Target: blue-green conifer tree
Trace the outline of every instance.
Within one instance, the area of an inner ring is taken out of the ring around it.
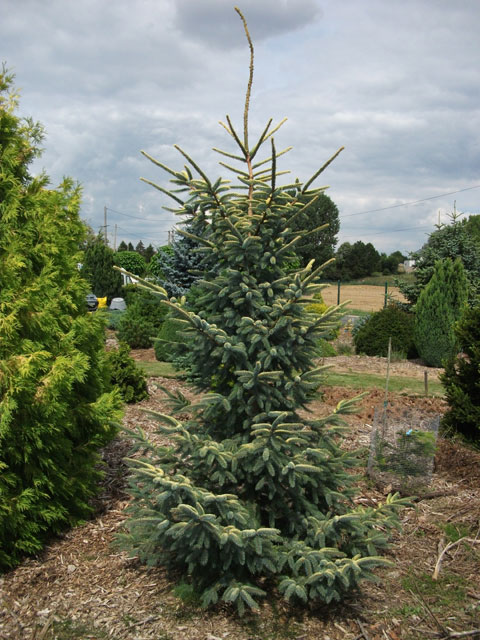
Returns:
[[[219,152],[226,160],[220,164],[233,172],[234,182],[220,178],[212,181],[188,153],[177,147],[188,164],[180,172],[154,161],[171,175],[172,191],[165,190],[177,204],[177,213],[192,221],[208,217],[203,235],[195,238],[209,262],[217,264],[217,273],[203,279],[202,309],[197,314],[165,296],[165,303],[193,334],[194,367],[203,396],[191,406],[179,395],[174,403],[189,419],[157,414],[161,430],[173,445],[165,449],[154,445],[139,432],[134,434],[140,449],[151,452],[147,458],[132,460],[130,519],[121,543],[144,562],[172,566],[194,582],[206,606],[221,600],[235,605],[241,614],[245,608],[256,608],[258,599],[275,585],[286,600],[331,602],[340,599],[385,560],[378,553],[387,544],[388,530],[398,524],[396,512],[402,501],[389,496],[385,504],[369,508],[354,504],[354,478],[349,471],[357,462],[355,455],[341,448],[342,414],[353,410],[354,401],[341,401],[331,416],[306,415],[304,411],[324,372],[315,362],[318,340],[330,330],[337,310],[330,307],[320,318],[304,310],[312,295],[323,289],[318,283],[322,269],[311,263],[293,274],[285,269],[293,248],[309,232],[293,231],[294,219],[307,212],[323,189],[313,189],[313,182],[337,155],[339,151],[308,180],[281,184],[276,160],[287,150],[277,152],[272,135],[279,129],[270,120],[256,142],[249,141],[248,116],[253,67],[253,48],[244,23],[251,50],[251,61],[242,135],[236,131],[228,115],[224,127],[237,149]],[[266,157],[259,155],[267,147]]]

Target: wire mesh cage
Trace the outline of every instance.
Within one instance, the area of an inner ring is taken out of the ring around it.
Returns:
[[[368,474],[382,487],[391,486],[392,490],[403,491],[410,491],[429,484],[433,475],[434,460],[440,415],[427,415],[417,410],[390,403],[375,408],[368,464]]]

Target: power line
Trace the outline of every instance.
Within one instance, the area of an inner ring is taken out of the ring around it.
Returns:
[[[117,228],[122,230],[126,233],[130,233],[139,237],[142,237],[142,234],[139,234],[131,231],[117,224]],[[147,231],[148,232],[150,237],[159,236],[161,236],[165,234],[172,227],[170,227],[165,230],[158,233],[150,233]]]
[[[137,237],[141,239],[149,240],[154,242],[158,242],[160,240],[156,239],[155,239],[151,236],[146,236],[143,234],[141,235],[130,231],[124,228],[117,225],[117,229],[120,229],[124,232],[130,236],[131,235]],[[160,236],[165,236],[168,232],[169,231],[165,231],[159,234],[153,234],[162,237]]]
[[[474,186],[450,192],[413,201],[400,204],[393,205],[386,207],[360,212],[344,215],[342,216],[343,218],[361,215],[364,215],[370,213],[379,212],[395,208],[407,206],[412,205],[431,200],[448,196],[466,191],[475,189],[480,188],[480,185]]]
[[[369,236],[374,235],[388,235],[392,233],[407,231],[414,230],[422,230],[431,229],[431,226],[425,226],[423,227],[412,227],[400,229],[393,229],[387,230],[387,229],[380,231],[374,231],[372,232],[368,231],[368,233],[364,230],[358,230],[359,232]],[[345,237],[357,237],[352,235],[342,236]]]
[[[128,214],[114,210],[107,206],[106,210],[126,217],[150,222],[154,222],[155,221],[151,218],[147,218],[136,216],[129,214]]]

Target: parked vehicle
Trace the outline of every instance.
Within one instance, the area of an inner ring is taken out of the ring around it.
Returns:
[[[87,310],[90,312],[94,312],[97,310],[98,306],[98,302],[97,297],[93,294],[88,294],[86,297]]]

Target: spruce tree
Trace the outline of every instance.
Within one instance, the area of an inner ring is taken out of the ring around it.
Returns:
[[[315,366],[318,339],[331,329],[336,309],[329,309],[320,317],[305,311],[311,296],[323,288],[318,283],[322,268],[310,264],[295,273],[285,273],[290,252],[308,232],[291,230],[295,218],[309,209],[323,190],[311,188],[315,179],[330,163],[338,152],[306,182],[280,185],[276,163],[283,151],[276,152],[271,119],[253,146],[249,140],[248,111],[253,69],[253,48],[244,22],[252,56],[244,115],[243,136],[235,130],[228,115],[224,127],[237,146],[237,151],[217,151],[229,161],[220,163],[234,172],[235,183],[219,178],[213,182],[187,153],[178,147],[187,164],[181,172],[154,161],[171,175],[172,191],[165,190],[177,204],[177,213],[193,222],[206,215],[209,222],[202,237],[195,237],[208,259],[218,265],[217,273],[203,279],[203,310],[195,314],[157,288],[172,311],[195,335],[192,346],[200,390],[209,392],[191,406],[180,394],[170,397],[177,410],[191,414],[185,422],[169,415],[155,414],[173,446],[163,449],[148,441],[140,430],[132,434],[141,450],[150,452],[146,458],[132,460],[130,520],[120,542],[143,562],[171,566],[191,579],[202,594],[204,606],[222,600],[235,605],[241,614],[245,608],[257,608],[257,600],[275,585],[287,600],[332,602],[339,599],[385,560],[377,554],[387,544],[387,531],[398,524],[396,512],[402,502],[395,495],[373,509],[354,505],[354,479],[348,469],[358,463],[355,455],[341,448],[342,414],[353,410],[354,401],[343,400],[329,417],[300,415],[322,380],[323,368]],[[264,145],[270,146],[266,157],[259,157]],[[230,166],[233,159],[241,164],[239,169]]]
[[[84,518],[92,511],[88,500],[95,494],[98,477],[99,449],[113,437],[120,401],[118,394],[109,391],[109,381],[104,354],[104,329],[100,314],[87,314],[85,302],[88,287],[76,267],[81,258],[79,249],[87,233],[79,215],[80,189],[68,178],[55,190],[48,189],[48,176],[31,177],[28,166],[39,151],[43,129],[30,120],[22,120],[16,114],[18,99],[13,90],[13,77],[4,70],[0,74],[0,570],[14,566],[25,554],[38,553],[47,537]]]
[[[196,282],[202,273],[202,255],[198,252],[199,242],[189,235],[185,236],[176,237],[171,246],[172,253],[160,253],[157,265],[164,277],[159,279],[159,283],[167,292],[169,296],[180,297],[187,294],[192,285]],[[190,234],[195,234],[195,230],[190,223],[184,229]]]
[[[410,254],[410,258],[415,260],[414,283],[399,281],[397,283],[401,292],[407,299],[411,305],[415,305],[420,295],[432,277],[436,262],[448,258],[453,261],[459,258],[463,265],[469,286],[469,302],[471,306],[478,303],[478,296],[480,292],[480,245],[476,240],[474,235],[465,221],[459,220],[459,216],[455,210],[450,216],[451,224],[438,226],[436,230],[430,235],[426,244],[418,251]]]
[[[442,367],[445,359],[453,358],[458,349],[458,345],[454,331],[454,324],[460,317],[467,303],[469,288],[462,262],[459,258],[453,262],[449,259],[436,261],[433,274],[429,282],[420,294],[415,310],[414,342],[420,356],[428,366]]]
[[[455,324],[454,329],[460,351],[457,356],[447,361],[441,380],[444,386],[449,409],[442,418],[441,425],[445,430],[459,433],[469,440],[478,442],[480,438],[480,306],[470,309],[466,309],[459,322]]]

